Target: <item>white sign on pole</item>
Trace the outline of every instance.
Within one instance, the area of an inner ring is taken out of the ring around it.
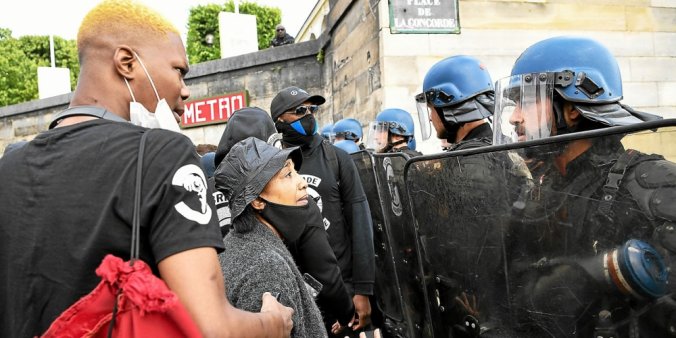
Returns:
[[[219,15],[219,24],[220,42],[221,58],[226,58],[258,51],[257,28],[255,15],[242,14],[238,14],[227,12],[221,12]]]
[[[66,68],[38,67],[38,82],[39,98],[41,99],[68,93],[71,93],[70,78],[70,70]]]

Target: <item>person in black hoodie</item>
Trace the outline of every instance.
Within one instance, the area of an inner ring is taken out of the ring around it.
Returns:
[[[308,274],[323,285],[317,296],[317,301],[319,305],[334,321],[338,321],[341,326],[346,326],[351,320],[355,311],[351,296],[343,281],[338,263],[329,243],[327,233],[320,222],[308,223],[299,237],[293,241],[284,241],[287,247],[293,256],[300,271]],[[236,111],[232,115],[218,145],[214,159],[217,168],[235,144],[249,137],[253,137],[271,143],[277,134],[274,124],[269,114],[259,107],[247,107]],[[215,197],[217,212],[223,237],[229,232],[231,226],[230,207],[224,194],[216,189],[222,182],[224,173],[217,170],[214,177],[208,181]]]
[[[324,226],[329,236],[329,241],[338,261],[344,281],[352,291],[356,314],[352,329],[357,332],[370,325],[371,319],[371,305],[368,297],[373,295],[375,275],[375,259],[372,224],[369,206],[354,163],[347,153],[325,141],[318,133],[318,127],[314,115],[325,101],[324,97],[317,95],[312,96],[300,88],[292,86],[282,89],[273,99],[271,105],[271,114],[277,130],[282,133],[282,143],[284,147],[300,146],[303,156],[303,166],[299,172],[308,182],[308,192],[316,201],[322,212]],[[331,322],[324,321],[329,326]]]

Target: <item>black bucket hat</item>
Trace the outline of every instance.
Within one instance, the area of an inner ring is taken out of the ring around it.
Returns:
[[[229,203],[233,222],[245,209],[248,204],[258,197],[268,183],[283,167],[287,159],[292,159],[295,168],[299,171],[302,161],[302,153],[298,147],[280,149],[270,145],[263,141],[253,137],[248,138],[235,144],[223,160],[214,175],[216,189],[224,194]]]

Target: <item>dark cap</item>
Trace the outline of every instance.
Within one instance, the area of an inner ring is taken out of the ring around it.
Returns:
[[[297,107],[307,101],[311,102],[313,104],[320,105],[325,103],[325,98],[319,95],[314,95],[312,96],[303,89],[293,86],[282,89],[273,99],[271,105],[271,114],[273,121],[276,121],[280,115],[289,110]]]

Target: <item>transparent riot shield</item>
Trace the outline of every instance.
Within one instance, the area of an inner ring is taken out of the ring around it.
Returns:
[[[385,337],[427,337],[431,335],[423,335],[423,326],[425,321],[426,309],[421,281],[420,267],[418,263],[415,245],[415,235],[410,218],[406,226],[411,227],[405,231],[401,229],[403,222],[398,223],[393,227],[390,216],[391,200],[385,176],[378,175],[379,169],[374,167],[373,156],[367,150],[351,154],[358,170],[370,208],[374,229],[374,245],[376,257],[376,282],[375,289],[377,306],[382,315],[382,329]],[[401,155],[397,160],[396,171],[400,176],[399,181],[403,184],[403,169],[406,159]],[[395,208],[400,216],[410,217],[408,210],[402,203],[401,199],[397,199]],[[389,173],[394,174],[391,167]],[[406,209],[405,216],[402,212]]]
[[[374,165],[383,215],[389,235],[390,243],[397,271],[397,275],[401,290],[406,316],[411,322],[415,331],[413,336],[419,336],[430,337],[431,331],[429,316],[424,299],[424,291],[422,287],[422,273],[416,241],[416,233],[410,209],[408,198],[404,193],[404,177],[403,173],[405,164],[409,157],[404,154],[373,154]]]
[[[671,280],[676,262],[676,153],[672,145],[676,140],[676,119],[617,127],[558,136],[543,140],[465,150],[411,159],[405,168],[406,190],[415,223],[425,286],[425,295],[435,337],[671,337],[676,319],[675,282]]]

